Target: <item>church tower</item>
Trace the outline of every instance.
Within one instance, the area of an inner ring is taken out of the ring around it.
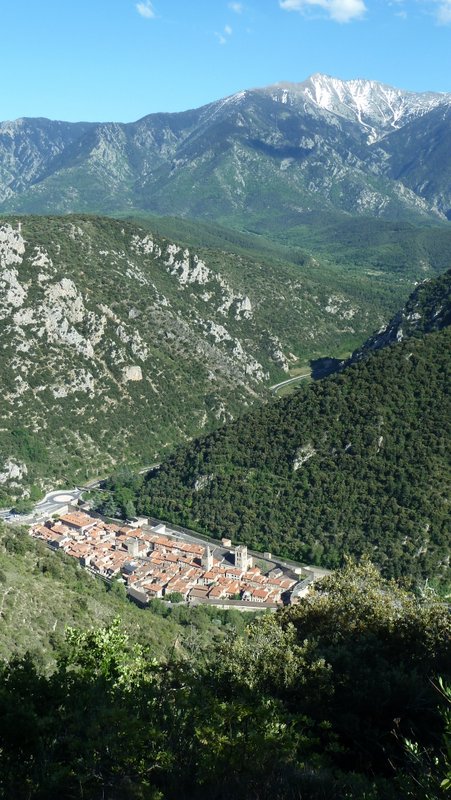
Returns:
[[[236,568],[243,572],[246,572],[249,566],[249,562],[247,550],[247,546],[243,545],[237,547],[235,551],[235,564]]]
[[[213,567],[213,553],[208,545],[202,556],[201,562],[202,566],[205,571],[210,571]]]

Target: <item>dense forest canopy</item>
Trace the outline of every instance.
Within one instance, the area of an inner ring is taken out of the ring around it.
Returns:
[[[449,328],[384,349],[343,372],[271,404],[179,449],[155,471],[150,473],[138,495],[138,510],[207,531],[216,536],[229,535],[257,549],[264,549],[334,568],[343,563],[344,556],[369,554],[381,567],[385,575],[418,580],[444,574],[449,544],[450,435],[451,415],[449,399],[451,338]]]
[[[277,614],[259,616],[240,637],[233,632],[201,657],[176,654],[157,659],[153,650],[129,638],[117,621],[105,628],[91,630],[69,629],[58,649],[56,666],[49,675],[30,654],[6,663],[0,668],[0,797],[33,800],[64,798],[98,800],[299,800],[439,800],[447,768],[444,736],[447,724],[446,670],[449,664],[449,611],[430,594],[419,599],[382,580],[371,564],[350,564],[341,572],[317,584],[313,593],[297,606]]]

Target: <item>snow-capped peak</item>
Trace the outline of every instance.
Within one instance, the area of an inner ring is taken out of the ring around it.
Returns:
[[[372,80],[356,79],[347,81],[316,73],[309,77],[305,82],[297,84],[282,83],[270,88],[274,100],[292,104],[302,101],[307,110],[312,107],[359,123],[367,132],[369,141],[373,142],[387,134],[391,130],[401,127],[414,117],[423,115],[438,105],[451,104],[451,94],[426,92],[418,93],[402,90]]]

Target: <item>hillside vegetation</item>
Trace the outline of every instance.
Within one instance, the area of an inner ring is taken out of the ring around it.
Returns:
[[[147,513],[177,521],[219,537],[227,534],[257,549],[265,549],[330,567],[340,566],[346,554],[371,556],[388,576],[402,576],[411,581],[447,574],[450,516],[448,500],[451,480],[450,457],[451,410],[449,397],[451,341],[451,327],[445,328],[383,349],[336,375],[298,391],[293,396],[274,402],[178,450],[149,475],[139,494],[138,508]],[[425,315],[437,305],[433,283],[423,293]],[[445,295],[449,288],[449,277],[437,281]]]
[[[435,279],[422,282],[414,291],[409,298],[404,308],[400,311],[389,321],[388,325],[366,340],[363,345],[355,350],[348,359],[341,361],[331,358],[319,359],[313,362],[312,377],[324,377],[324,376],[345,368],[368,356],[371,352],[394,344],[411,337],[420,338],[426,333],[439,330],[451,324],[451,269]]]
[[[265,398],[270,380],[280,379],[297,359],[362,336],[362,332],[380,318],[381,311],[370,307],[371,286],[369,281],[349,290],[320,277],[312,279],[309,269],[251,256],[232,255],[216,250],[193,252],[129,223],[93,217],[36,218],[6,219],[0,224],[0,296],[3,306],[0,314],[2,387],[0,447],[0,483],[4,488],[4,501],[23,485],[42,487],[43,483],[79,480],[110,470],[116,462],[126,459],[142,465],[159,459],[163,450],[230,418],[254,402]],[[338,296],[332,312],[327,308],[331,290]]]
[[[43,670],[52,670],[63,643],[67,626],[75,626],[81,630],[88,630],[93,625],[109,625],[118,617],[131,640],[149,648],[159,658],[168,657],[174,649],[180,654],[194,652],[199,656],[231,628],[238,634],[244,627],[243,617],[236,611],[227,612],[202,606],[194,609],[153,601],[148,609],[142,610],[127,600],[124,586],[116,582],[108,585],[81,568],[76,560],[61,553],[56,553],[30,537],[26,530],[0,525],[0,661],[8,661],[15,657],[21,658],[30,653]]]
[[[216,246],[194,250],[190,244],[179,245],[148,229],[129,222],[88,216],[4,218],[0,223],[0,312],[2,396],[0,403],[0,504],[5,505],[24,489],[36,498],[45,486],[70,483],[109,472],[124,460],[139,466],[158,462],[166,450],[226,421],[269,396],[268,387],[313,357],[348,353],[392,314],[415,280],[440,270],[445,250],[431,251],[429,260],[372,276],[370,269],[343,266],[327,259],[321,262],[299,248],[288,249],[257,237],[210,227],[205,240]],[[181,232],[193,239],[204,230],[186,222]]]
[[[244,219],[239,228],[225,227],[214,222],[190,218],[162,217],[136,212],[125,217],[167,238],[182,242],[188,246],[203,247],[246,255],[252,253],[261,257],[291,262],[300,266],[314,268],[316,277],[320,266],[320,274],[333,286],[335,280],[349,281],[350,286],[361,286],[361,291],[369,280],[379,294],[388,280],[401,305],[405,298],[404,279],[424,280],[449,268],[451,253],[451,227],[447,224],[430,224],[416,225],[408,222],[383,220],[373,216],[359,216],[321,210],[314,212],[286,212],[282,231],[276,220],[270,218],[259,225]]]
[[[9,661],[0,667],[0,796],[6,800],[45,800],[61,797],[88,800],[294,800],[440,800],[450,766],[443,737],[449,726],[447,678],[450,664],[448,611],[431,596],[420,600],[381,580],[374,567],[350,565],[341,573],[320,582],[300,605],[274,615],[260,615],[240,638],[232,631],[203,655],[162,657],[124,633],[117,623],[98,630],[70,630],[55,652],[56,663],[50,674],[30,655]]]
[[[426,333],[443,329],[451,324],[451,269],[433,280],[423,282],[417,287],[408,300],[403,310],[397,313],[384,330],[369,338],[365,344],[352,355],[351,362],[367,356],[370,352],[411,337],[420,338]]]

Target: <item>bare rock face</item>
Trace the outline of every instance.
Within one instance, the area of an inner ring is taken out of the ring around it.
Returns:
[[[304,446],[298,448],[295,454],[293,465],[293,470],[296,471],[301,468],[304,463],[305,463],[311,458],[316,455],[316,450],[310,442]]]
[[[0,262],[2,270],[8,266],[21,264],[25,249],[25,243],[20,230],[20,225],[16,230],[8,223],[1,227],[0,232]]]
[[[1,472],[0,473],[0,484],[4,484],[8,482],[8,481],[21,480],[28,472],[26,464],[20,462],[16,462],[9,458],[4,464]]]
[[[143,377],[142,370],[140,366],[128,366],[123,368],[122,372],[123,376],[123,382],[134,381],[142,381]]]

